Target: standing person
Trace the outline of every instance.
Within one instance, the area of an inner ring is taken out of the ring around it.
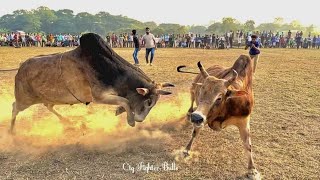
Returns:
[[[307,39],[307,48],[310,48],[311,49],[312,42],[312,38],[310,32]]]
[[[312,48],[316,48],[316,38],[317,40],[316,36],[315,34],[312,40]]]
[[[157,49],[156,44],[155,38],[153,34],[150,33],[150,28],[147,27],[146,29],[146,33],[142,38],[142,44],[145,46],[146,50],[146,57],[145,55],[147,65],[148,65],[152,66],[154,55],[155,50]],[[151,51],[150,64],[149,63],[148,57]]]
[[[302,35],[298,32],[297,31],[296,38],[297,49],[299,49],[300,45],[301,47],[302,39]],[[301,30],[301,32],[302,32],[302,31]]]
[[[128,45],[131,49],[133,46],[133,35],[128,33]]]
[[[234,32],[231,30],[230,29],[230,33],[229,42],[230,48],[233,48]]]
[[[259,43],[255,40],[257,40],[257,36],[255,35],[251,35],[251,41],[249,41],[245,48],[246,51],[250,46],[249,54],[251,58],[254,62],[253,63],[253,73],[255,73],[258,60],[259,60],[260,51],[258,47],[259,47]]]
[[[212,48],[215,48],[216,40],[216,35],[214,33],[212,36],[212,45],[211,43]]]
[[[107,43],[110,47],[112,47],[110,42],[111,40],[110,34],[108,33],[106,37]]]
[[[136,34],[136,30],[132,30],[132,34],[134,46],[134,51],[133,55],[134,61],[134,65],[139,66],[139,61],[137,55],[138,57],[138,53],[141,49],[139,40]]]
[[[238,48],[240,48],[242,41],[242,30],[241,33],[236,33],[238,34],[237,38],[238,44]]]
[[[114,48],[116,47],[116,37],[115,33],[112,33],[111,39],[112,43],[111,42],[111,47]]]
[[[316,40],[316,45],[319,50],[320,46],[320,36],[319,34]]]

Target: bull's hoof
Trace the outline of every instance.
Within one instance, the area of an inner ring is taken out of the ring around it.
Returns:
[[[253,180],[261,180],[261,177],[259,172],[255,169],[249,169],[247,176],[248,179]]]
[[[191,155],[189,154],[188,150],[184,150],[183,153],[184,158],[186,158]]]
[[[11,129],[9,129],[8,132],[8,134],[14,136],[16,134],[15,130]]]

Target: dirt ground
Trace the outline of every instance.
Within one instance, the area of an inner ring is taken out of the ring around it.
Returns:
[[[176,66],[184,64],[197,73],[196,63],[200,60],[205,67],[217,64],[230,67],[240,54],[248,53],[243,49],[221,50],[183,49],[157,49],[155,56],[155,64],[151,67],[144,65],[144,51],[140,52],[141,69],[157,82],[173,82],[176,86],[172,91],[173,95],[161,98],[146,120],[132,128],[126,125],[125,114],[118,117],[114,117],[115,107],[106,105],[89,104],[91,105],[56,106],[57,111],[71,121],[74,125],[65,126],[59,122],[58,118],[47,110],[43,105],[34,105],[18,115],[16,126],[16,135],[13,137],[7,134],[11,113],[11,105],[14,100],[14,79],[16,72],[0,72],[0,179],[243,179],[246,172],[247,162],[238,131],[235,127],[229,127],[219,132],[213,131],[206,126],[194,143],[192,155],[189,159],[183,160],[177,158],[180,151],[187,143],[191,135],[192,126],[184,119],[190,103],[189,96],[189,88],[194,75],[176,73]],[[263,49],[254,79],[255,105],[251,120],[251,133],[255,164],[263,179],[320,179],[320,50],[274,49]],[[65,51],[69,48],[12,48],[0,47],[0,69],[19,67],[19,63],[32,56]],[[122,56],[131,62],[133,49],[115,49]],[[137,169],[140,163],[153,165],[154,169],[149,171]],[[155,169],[166,163],[170,164],[171,169]]]

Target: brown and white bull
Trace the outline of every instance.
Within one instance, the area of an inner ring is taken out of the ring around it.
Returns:
[[[151,80],[143,71],[129,63],[113,51],[101,37],[96,34],[89,33],[84,35],[80,39],[80,46],[73,50],[63,53],[33,57],[22,63],[15,78],[15,101],[13,105],[11,125],[10,131],[12,132],[14,128],[16,117],[18,113],[35,104],[44,104],[49,110],[55,114],[62,120],[65,119],[53,109],[53,105],[73,104],[82,103],[87,104],[91,102],[103,104],[119,105],[116,115],[126,111],[127,113],[127,121],[130,126],[134,126],[136,121],[139,122],[143,121],[149,112],[156,103],[161,95],[167,95],[172,93],[160,89],[164,87],[174,86],[169,83],[158,84]]]
[[[200,74],[195,79],[191,88],[191,106],[188,112],[188,119],[192,122],[193,126],[192,138],[187,145],[184,152],[185,156],[188,156],[194,139],[199,133],[202,127],[207,124],[212,129],[218,131],[228,126],[233,125],[239,128],[240,136],[243,142],[244,147],[248,160],[249,175],[254,178],[259,178],[259,173],[255,168],[252,156],[252,151],[250,135],[250,125],[249,123],[254,101],[252,86],[252,66],[250,57],[242,54],[235,62],[231,68],[224,68],[217,65],[210,67],[206,71],[199,61],[197,65],[200,70]],[[195,101],[197,106],[197,108],[193,107]]]

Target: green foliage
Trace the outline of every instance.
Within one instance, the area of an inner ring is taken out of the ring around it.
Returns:
[[[244,23],[243,27],[245,31],[251,31],[255,29],[255,22],[252,20],[248,20]]]
[[[148,28],[153,29],[157,28],[157,24],[155,22],[151,21],[149,22],[145,22],[143,25],[146,27],[150,27]]]
[[[221,34],[225,33],[223,25],[221,22],[215,22],[215,23],[211,25],[207,28],[207,32],[209,33],[216,34]]]
[[[207,29],[205,26],[191,26],[189,29],[190,32],[196,34],[205,34],[205,33]]]
[[[248,20],[242,24],[236,19],[231,17],[224,17],[221,22],[215,22],[213,21],[209,27],[191,25],[193,26],[185,26],[177,24],[167,23],[163,23],[158,25],[152,21],[144,23],[121,15],[112,15],[107,12],[100,12],[96,14],[92,14],[85,12],[74,14],[73,10],[65,9],[56,11],[52,10],[47,7],[42,6],[30,11],[21,9],[15,11],[11,14],[7,14],[1,17],[0,18],[0,30],[6,32],[11,31],[22,30],[28,32],[64,33],[70,33],[75,34],[83,32],[95,32],[104,36],[109,33],[114,32],[118,34],[131,32],[132,29],[136,29],[138,34],[144,34],[146,26],[150,28],[152,33],[157,35],[168,34],[185,34],[189,32],[196,34],[203,34],[208,33],[223,34],[230,30],[237,31],[235,30],[254,31],[258,30],[261,31],[286,31],[290,30],[295,31],[313,32],[318,31],[316,27],[312,25],[306,27],[302,26],[300,22],[296,20],[289,23],[284,23],[284,19],[280,17],[275,18],[273,22],[267,23],[263,23],[257,26],[253,20]]]
[[[0,33],[9,33],[10,31],[9,30],[4,28],[0,28]]]

